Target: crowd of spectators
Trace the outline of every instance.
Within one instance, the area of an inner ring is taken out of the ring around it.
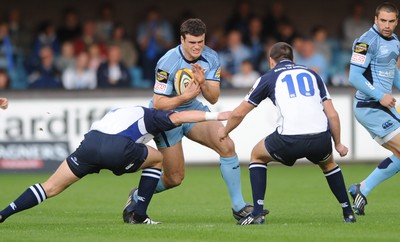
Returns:
[[[0,22],[0,89],[63,89],[70,90],[123,87],[136,88],[152,88],[154,83],[154,68],[159,58],[169,49],[179,43],[179,33],[176,27],[188,17],[198,17],[185,11],[177,22],[164,18],[156,5],[147,9],[146,18],[137,24],[136,33],[128,34],[127,27],[116,19],[116,14],[112,4],[102,4],[99,19],[82,19],[78,10],[74,8],[63,9],[63,22],[58,26],[48,19],[38,24],[35,30],[27,30],[19,9],[11,9]],[[271,45],[279,41],[284,41],[294,46],[296,62],[310,67],[318,73],[328,85],[339,86],[348,86],[347,73],[352,43],[355,37],[369,29],[372,24],[372,19],[365,19],[362,4],[354,3],[351,14],[342,21],[342,36],[332,37],[325,26],[317,22],[309,32],[300,32],[290,17],[286,15],[285,5],[278,1],[271,3],[270,10],[263,16],[256,15],[250,1],[240,0],[225,23],[209,28],[205,43],[218,52],[222,67],[221,76],[223,88],[239,88],[252,86],[257,77],[269,70],[266,55]]]

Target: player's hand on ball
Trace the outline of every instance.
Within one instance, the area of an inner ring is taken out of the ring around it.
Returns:
[[[185,90],[185,92],[181,95],[187,98],[185,99],[189,100],[187,101],[191,100],[199,95],[201,91],[200,86],[196,81],[191,81]]]
[[[200,86],[202,86],[205,82],[205,75],[204,70],[200,64],[194,63],[195,64],[191,64],[192,68],[192,72],[196,81],[197,81]]]
[[[340,155],[342,157],[346,156],[348,152],[348,148],[342,144],[339,144],[335,145],[336,152],[337,151]]]

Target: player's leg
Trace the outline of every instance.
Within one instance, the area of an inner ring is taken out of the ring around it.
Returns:
[[[383,182],[396,174],[400,171],[400,134],[392,134],[395,136],[381,145],[389,150],[393,152],[393,155],[385,159],[375,168],[373,172],[368,175],[368,177],[358,184],[354,184],[350,186],[349,191],[354,200],[354,207],[357,214],[361,215],[365,214],[364,208],[367,203],[367,199],[366,198],[373,189],[377,186]]]
[[[324,174],[331,191],[334,195],[342,208],[344,220],[345,222],[350,223],[356,222],[353,211],[351,207],[350,201],[348,197],[345,184],[344,179],[342,172],[340,168],[334,160],[332,154],[331,154],[328,159],[324,161],[320,161],[318,164]]]
[[[394,107],[389,110],[389,111],[378,108],[360,108],[356,101],[354,112],[358,121],[362,124],[380,145],[393,152],[393,155],[383,160],[372,173],[368,175],[368,177],[358,184],[352,184],[349,188],[349,192],[353,199],[353,206],[357,214],[364,215],[364,208],[367,203],[367,199],[366,198],[373,189],[384,181],[395,175],[400,169],[400,121],[399,123],[400,116]],[[388,132],[384,127],[383,123],[391,123],[392,125],[390,128],[394,131]]]
[[[233,210],[237,213],[242,213],[247,214],[252,208],[246,205],[242,195],[240,175],[240,167],[238,158],[235,151],[234,143],[229,137],[222,142],[220,142],[217,136],[217,129],[222,126],[222,123],[218,121],[211,121],[209,122],[196,123],[186,136],[196,142],[215,150],[220,156],[220,169],[224,180],[228,189]]]
[[[0,222],[2,222],[8,217],[16,213],[33,207],[39,204],[48,198],[55,196],[64,191],[67,187],[80,179],[72,172],[68,165],[66,161],[64,160],[59,167],[55,172],[48,180],[41,184],[35,184],[31,186],[14,201],[10,205],[0,212]]]
[[[179,185],[184,178],[184,161],[181,141],[173,146],[159,149],[163,157],[162,166],[163,171],[161,177],[158,181],[154,192],[157,193],[161,192]],[[123,213],[123,219],[125,223],[131,223],[130,218],[132,218],[138,202],[138,189],[134,188],[131,191],[128,197],[128,200],[124,208]]]
[[[133,220],[129,221],[131,223],[139,223],[154,224],[159,223],[153,221],[148,217],[147,213],[147,209],[156,188],[157,184],[160,180],[162,164],[163,157],[161,153],[155,149],[147,145],[148,152],[148,156],[139,169],[142,169],[142,173],[141,177],[137,191],[137,196],[138,200],[134,211]]]

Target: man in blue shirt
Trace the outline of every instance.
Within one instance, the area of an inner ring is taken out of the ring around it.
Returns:
[[[353,199],[353,207],[358,215],[365,215],[364,208],[367,203],[366,197],[374,188],[385,180],[396,174],[400,169],[400,116],[395,107],[396,101],[392,94],[392,90],[393,86],[400,90],[400,76],[397,67],[397,62],[399,55],[400,43],[398,37],[393,33],[396,26],[397,26],[399,13],[397,8],[393,3],[386,2],[379,5],[376,10],[375,17],[375,24],[359,38],[354,41],[349,78],[350,82],[357,90],[354,102],[354,114],[359,123],[365,127],[375,141],[385,148],[393,152],[393,155],[383,160],[371,174],[364,180],[358,184],[354,184],[349,188],[349,192]]]

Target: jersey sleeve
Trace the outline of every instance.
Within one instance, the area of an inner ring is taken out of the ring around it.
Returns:
[[[168,70],[164,70],[159,68],[156,68],[156,78],[153,91],[154,91],[155,94],[170,96],[171,95],[173,91],[173,87],[174,79],[173,75],[170,74]]]
[[[249,92],[245,97],[244,100],[248,102],[256,107],[264,100],[266,99],[271,92],[270,91],[271,88],[266,80],[267,77],[263,76],[263,77],[258,78]]]

